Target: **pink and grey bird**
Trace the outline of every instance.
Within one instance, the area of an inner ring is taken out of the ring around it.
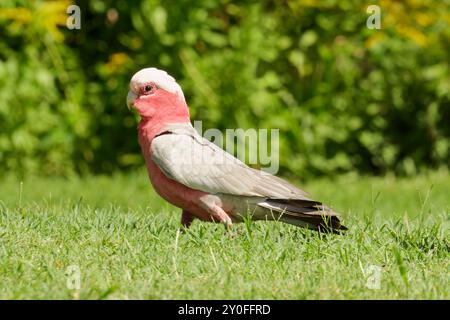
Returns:
[[[182,209],[181,224],[188,228],[195,218],[205,221],[220,222],[229,227],[235,222],[241,222],[249,214],[253,220],[275,220],[316,230],[345,230],[336,213],[322,203],[309,198],[307,193],[280,178],[266,172],[251,168],[214,144],[200,136],[191,124],[189,112],[182,90],[173,77],[164,71],[153,68],[145,68],[134,74],[131,80],[127,100],[128,107],[136,109],[141,119],[138,129],[139,142],[146,164],[150,181],[158,194],[172,204]]]

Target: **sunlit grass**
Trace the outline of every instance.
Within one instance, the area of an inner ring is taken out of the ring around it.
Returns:
[[[321,179],[302,186],[315,197],[329,204],[342,213],[350,230],[344,235],[320,235],[314,232],[275,222],[252,222],[235,226],[233,235],[226,234],[222,226],[196,221],[188,233],[178,233],[180,212],[155,195],[144,172],[130,174],[67,180],[44,178],[29,178],[20,183],[20,179],[10,177],[0,181],[0,298],[113,299],[169,299],[173,298],[226,299],[256,298],[279,299],[363,299],[368,298],[449,299],[449,248],[448,233],[450,206],[450,174],[443,172],[403,179],[348,176],[332,180]],[[81,290],[67,288],[68,266],[76,266],[81,272]],[[370,265],[381,268],[379,289],[369,289],[366,285]]]

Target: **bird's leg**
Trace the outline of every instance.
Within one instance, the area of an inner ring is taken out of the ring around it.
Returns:
[[[210,208],[211,212],[212,210],[213,217],[217,219],[222,223],[224,224],[226,229],[229,230],[231,230],[232,225],[232,221],[230,217],[220,206],[216,205],[215,205]]]
[[[188,211],[183,209],[182,211],[181,222],[182,226],[187,229],[188,228],[189,228],[192,223],[194,219],[194,215],[189,212]]]
[[[224,224],[225,228],[225,231],[227,235],[234,239],[238,236],[239,236],[240,232],[235,229],[232,228],[233,225],[231,217],[219,206],[215,205],[212,209],[214,213],[214,218],[217,218],[220,222]]]
[[[215,222],[223,223],[228,231],[232,225],[232,220],[230,216],[222,209],[222,203],[220,199],[215,195],[206,195],[200,198],[202,207],[205,209],[210,216],[209,219]]]

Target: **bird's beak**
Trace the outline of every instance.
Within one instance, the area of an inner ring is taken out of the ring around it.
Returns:
[[[130,91],[129,91],[127,95],[127,105],[128,109],[132,109],[131,108],[134,104],[135,100],[137,99],[138,95],[137,96],[134,92]]]

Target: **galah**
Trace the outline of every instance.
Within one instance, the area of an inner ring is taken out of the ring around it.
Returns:
[[[230,228],[234,222],[242,222],[247,217],[256,220],[271,220],[283,222],[320,231],[334,231],[347,229],[341,223],[336,212],[320,202],[310,199],[307,193],[284,180],[266,172],[251,168],[244,163],[200,135],[191,124],[189,110],[182,89],[173,77],[166,72],[155,68],[145,68],[134,74],[130,82],[130,89],[127,96],[127,107],[136,109],[141,118],[138,128],[138,137],[150,180],[156,192],[170,203],[182,209],[181,224],[187,229],[195,218],[205,221],[219,222]]]

